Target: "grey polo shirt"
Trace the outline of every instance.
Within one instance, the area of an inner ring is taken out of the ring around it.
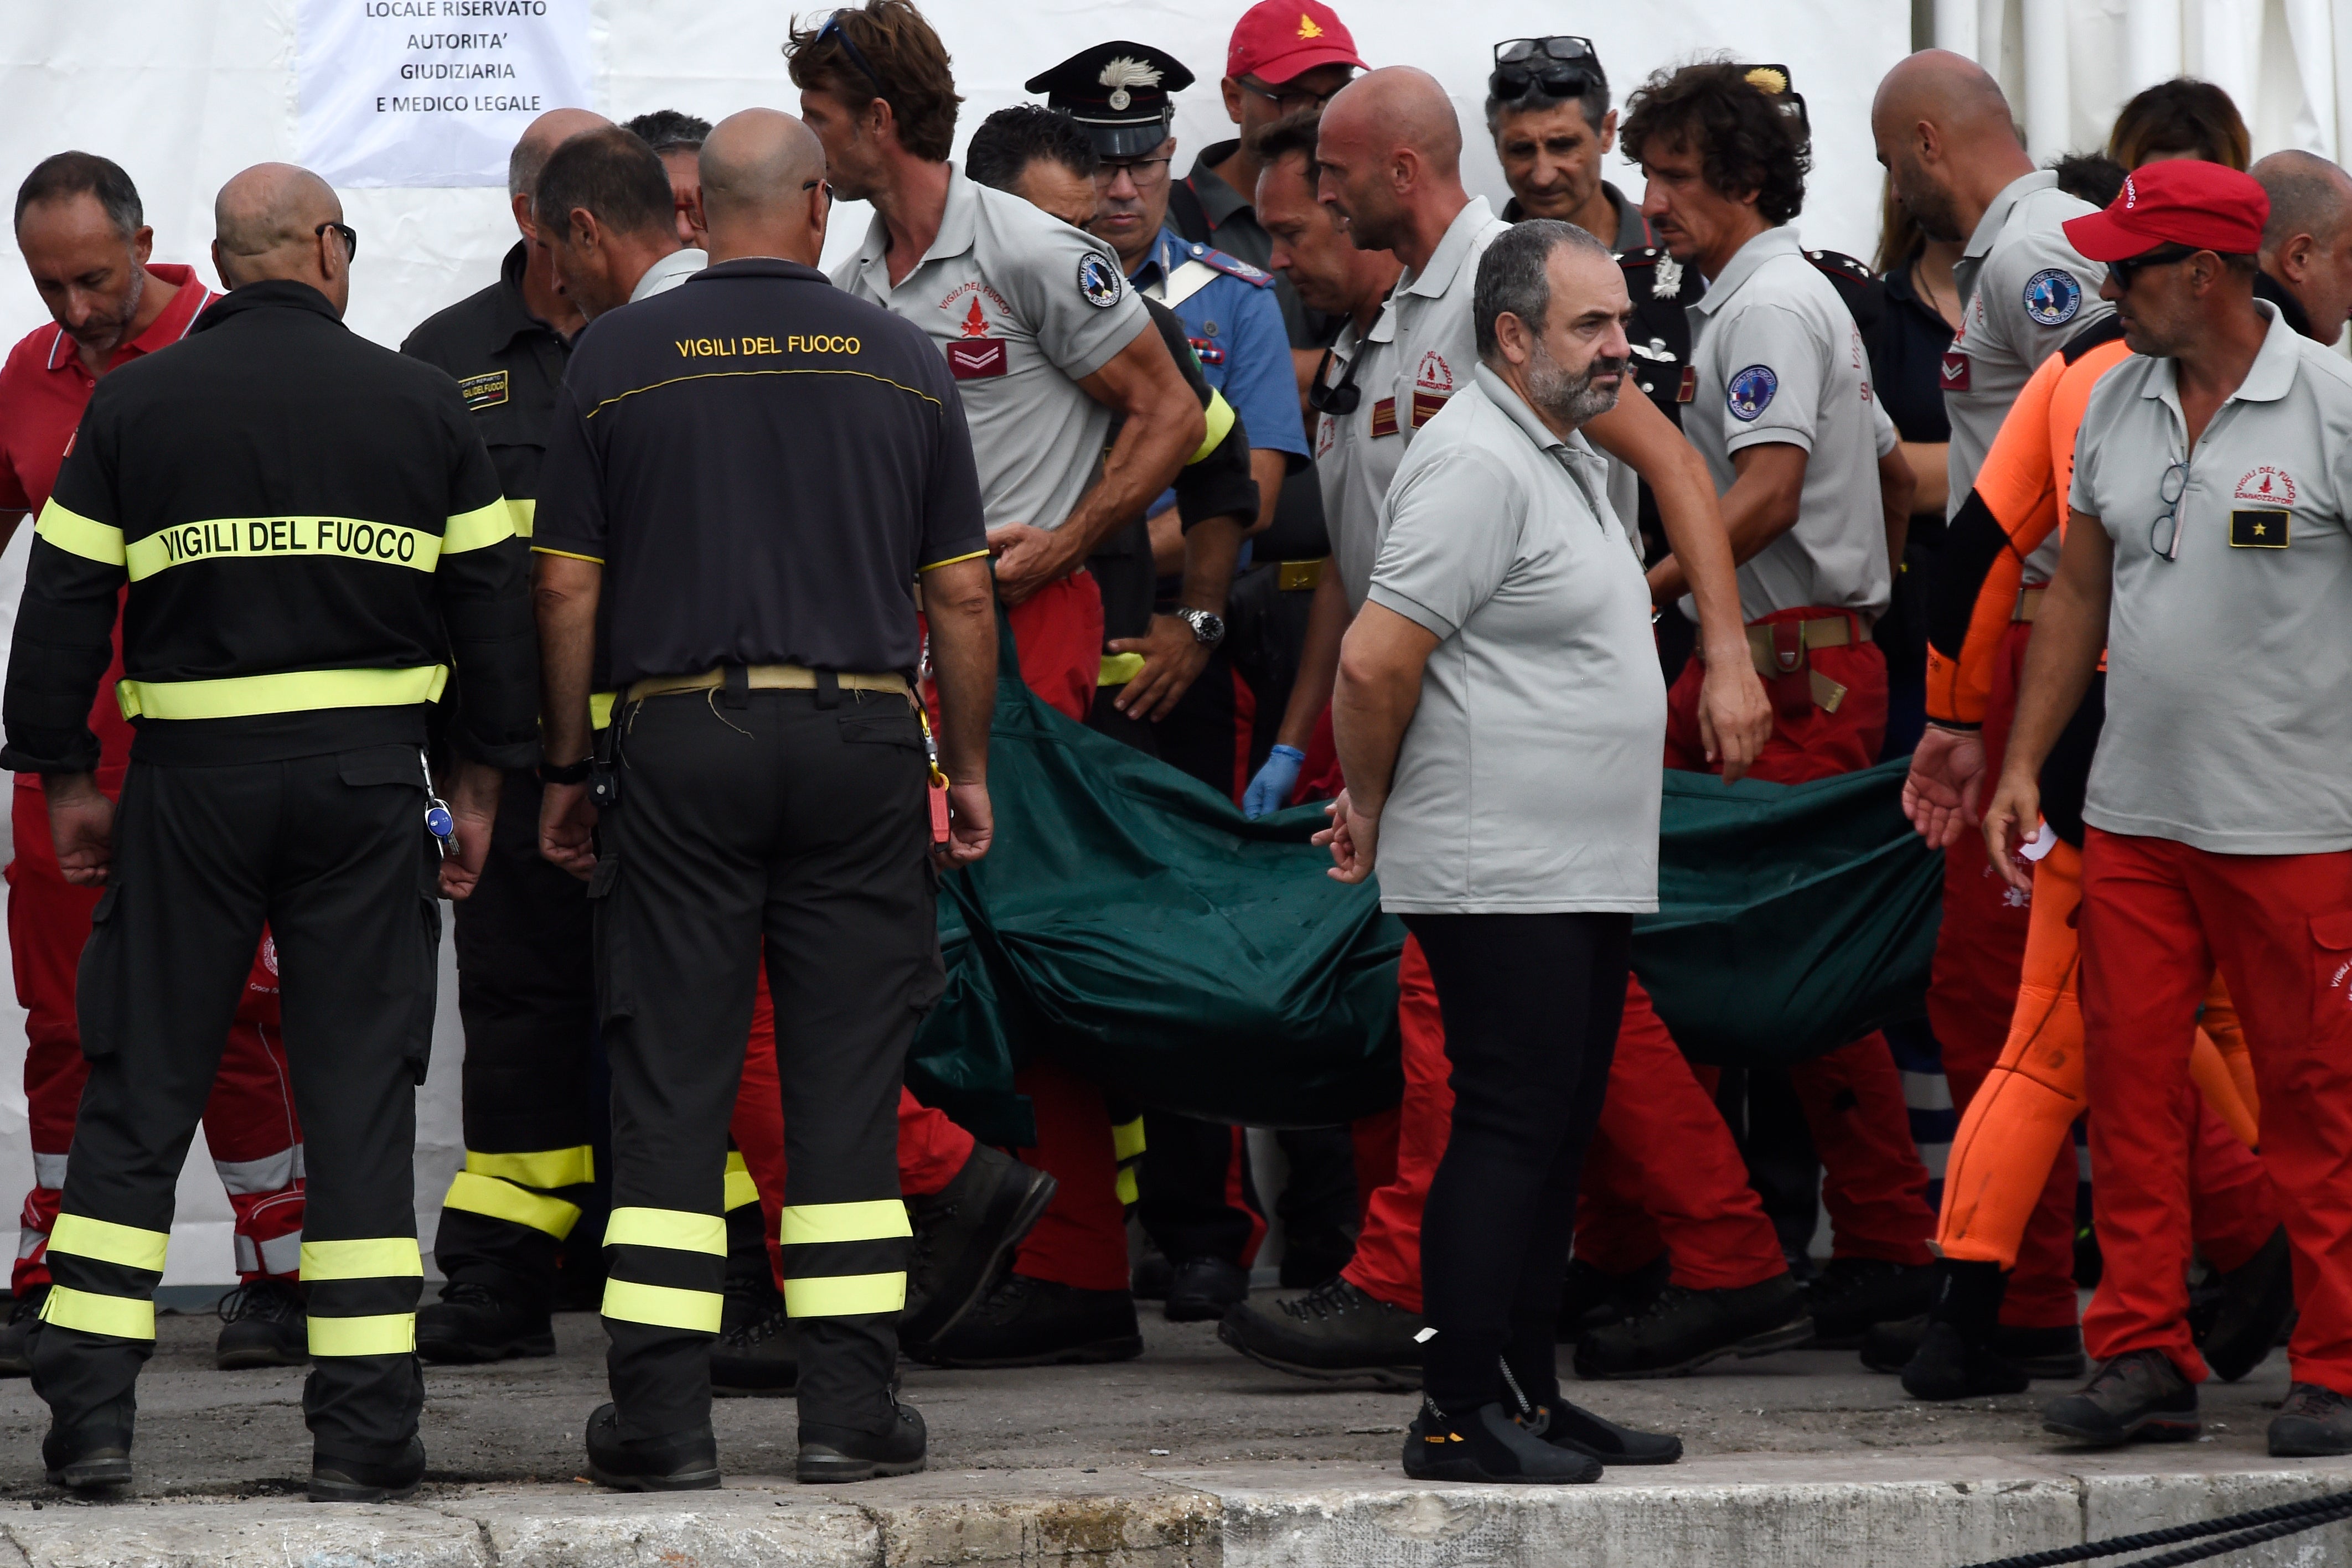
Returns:
[[[979,465],[988,527],[1022,523],[1049,530],[1061,527],[1098,471],[1113,414],[1076,383],[1103,367],[1151,327],[1108,246],[1013,195],[975,184],[953,165],[939,233],[922,259],[894,289],[889,281],[887,225],[877,214],[860,249],[832,275],[835,285],[919,326],[946,357],[964,406]]]
[[[658,259],[647,268],[633,289],[629,302],[633,303],[669,291],[709,266],[706,251],[696,247],[683,247]]]
[[[1682,430],[1707,464],[1720,495],[1738,478],[1733,455],[1750,445],[1792,444],[1808,454],[1798,522],[1738,570],[1743,617],[1752,622],[1779,611],[1812,606],[1849,610],[1869,621],[1885,611],[1892,585],[1877,470],[1878,457],[1895,447],[1895,430],[1871,388],[1869,363],[1858,326],[1836,289],[1805,255],[1793,228],[1765,229],[1738,250],[1698,302],[1686,308],[1694,337]]]
[[[2267,336],[2242,386],[2218,411],[2187,460],[2177,560],[2159,559],[2150,536],[2164,507],[2158,493],[2170,465],[2183,461],[2185,430],[2171,360],[2129,357],[2093,390],[2079,431],[2070,507],[2099,519],[2116,546],[2104,725],[2090,776],[2084,821],[2109,832],[2169,839],[2220,854],[2295,854],[2352,850],[2352,365],[2292,329],[2268,303],[2257,303],[2270,321]]]
[[[1382,819],[1378,866],[1383,909],[1402,914],[1654,911],[1665,704],[1643,570],[1604,496],[1605,463],[1579,435],[1561,441],[1495,372],[1477,365],[1406,455],[1386,502],[1368,598],[1442,639],[1426,664]]]
[[[2005,187],[1983,214],[1954,269],[1963,311],[1962,329],[1942,359],[1941,376],[1949,425],[1948,520],[1956,517],[2011,405],[2041,362],[2083,328],[2108,314],[2113,308],[2098,297],[2105,268],[2083,257],[2064,237],[2063,222],[2097,210],[2057,187],[2055,172],[2037,170]],[[2054,531],[2027,561],[2027,580],[2045,582],[2055,569],[2060,538]]]
[[[1335,347],[1328,379],[1336,383],[1358,360],[1355,382],[1361,397],[1352,415],[1319,415],[1315,455],[1329,543],[1351,610],[1360,608],[1371,579],[1381,504],[1414,436],[1468,381],[1476,362],[1472,299],[1478,261],[1494,238],[1509,229],[1482,196],[1471,199],[1454,219],[1424,267],[1402,273],[1373,327],[1360,339],[1351,323]]]

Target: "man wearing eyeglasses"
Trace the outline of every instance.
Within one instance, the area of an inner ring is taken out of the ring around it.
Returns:
[[[2289,1346],[2292,1388],[2268,1435],[2273,1456],[2341,1455],[2352,1446],[2352,1187],[2342,1173],[2352,1124],[2352,719],[2344,704],[2352,660],[2352,372],[2255,291],[2269,199],[2256,180],[2215,164],[2182,160],[2141,166],[2108,209],[2065,225],[2075,248],[2110,269],[2101,294],[2116,308],[2132,354],[2092,392],[2080,428],[2065,541],[2027,653],[2017,716],[1983,831],[2000,869],[2041,815],[2039,776],[2106,652],[2105,716],[2087,781],[2078,928],[2092,1157],[2105,1274],[2084,1324],[2087,1345],[2107,1361],[2084,1390],[2044,1411],[2054,1430],[2098,1428],[2103,1440],[2195,1435],[2203,1364],[2186,1325],[2187,1190],[2178,1156],[2191,1032],[2210,959],[2238,1002],[2261,1093],[2261,1154],[2283,1197],[2302,1314]]]

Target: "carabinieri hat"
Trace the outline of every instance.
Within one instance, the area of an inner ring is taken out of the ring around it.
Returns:
[[[1047,107],[1066,115],[1086,128],[1099,156],[1127,160],[1149,153],[1167,140],[1173,113],[1171,95],[1192,85],[1195,78],[1189,69],[1164,51],[1123,39],[1093,46],[1025,82],[1026,91],[1047,94]]]

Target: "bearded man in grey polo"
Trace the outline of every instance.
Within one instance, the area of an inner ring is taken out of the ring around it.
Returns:
[[[1665,703],[1636,542],[1605,499],[1606,466],[1577,428],[1614,405],[1628,362],[1629,297],[1609,251],[1580,228],[1541,219],[1496,236],[1479,263],[1472,308],[1479,361],[1474,380],[1433,417],[1407,453],[1386,496],[1370,592],[1342,646],[1332,721],[1347,783],[1326,834],[1340,880],[1361,881],[1379,864],[1384,909],[1402,915],[1420,942],[1437,986],[1456,1096],[1449,1139],[1423,1217],[1425,1405],[1405,1437],[1404,1469],[1416,1479],[1526,1482],[1592,1480],[1601,1471],[1589,1450],[1648,1442],[1562,1401],[1552,1342],[1580,1167],[1600,1112],[1626,989],[1632,915],[1654,909]]]

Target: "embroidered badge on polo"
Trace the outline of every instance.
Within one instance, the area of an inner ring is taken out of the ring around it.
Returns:
[[[2079,311],[2082,298],[2081,285],[2072,273],[2063,268],[2048,268],[2036,273],[2026,284],[2021,300],[2028,316],[2040,326],[2052,329],[2071,321]]]
[[[1080,258],[1076,277],[1079,291],[1095,308],[1107,308],[1118,303],[1124,293],[1124,280],[1108,260],[1098,254],[1090,252]]]
[[[2282,468],[2265,465],[2250,469],[2238,483],[2234,494],[2236,500],[2291,507],[2296,498],[2296,487],[2290,475]]]
[[[1731,415],[1744,423],[1755,421],[1769,403],[1778,390],[1777,374],[1769,367],[1759,363],[1741,369],[1730,380],[1727,389],[1727,403]]]

